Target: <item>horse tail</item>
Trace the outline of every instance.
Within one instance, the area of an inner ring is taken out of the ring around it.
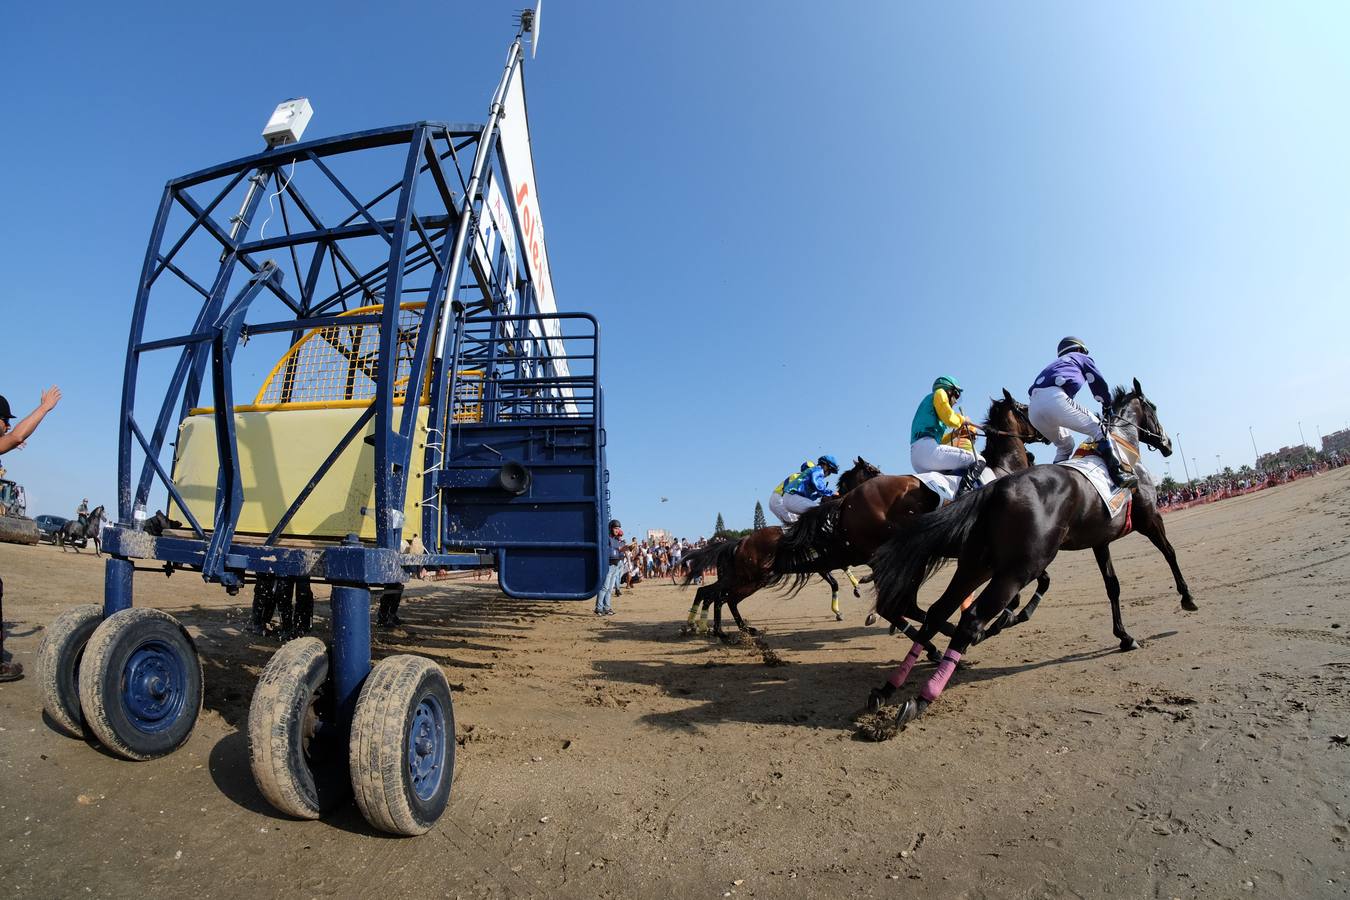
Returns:
[[[876,590],[878,613],[889,619],[887,612],[907,596],[912,596],[952,556],[956,555],[970,537],[983,510],[994,493],[992,487],[974,491],[936,511],[918,516],[905,523],[896,534],[879,548],[870,563]]]
[[[783,535],[778,544],[774,572],[782,574],[795,573],[816,564],[823,550],[822,544],[833,532],[838,517],[841,500],[837,498],[830,498],[803,513],[794,524],[784,529]]]
[[[683,586],[688,586],[708,568],[716,567],[720,578],[722,573],[725,562],[720,556],[730,548],[734,553],[734,547],[740,543],[740,539],[726,539],[711,543],[702,548],[697,549],[683,556],[682,560],[687,566],[683,581]]]

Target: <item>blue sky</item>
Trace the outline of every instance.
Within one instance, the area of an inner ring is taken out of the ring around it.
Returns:
[[[720,510],[731,526],[748,526],[754,504],[805,455],[865,456],[891,472],[908,471],[908,427],[915,406],[937,373],[961,379],[972,416],[1003,386],[1021,394],[1066,332],[1083,337],[1112,379],[1138,377],[1200,470],[1252,461],[1249,425],[1263,451],[1340,428],[1350,419],[1350,303],[1350,124],[1343,107],[1350,90],[1350,8],[1337,4],[1194,4],[562,3],[545,7],[540,55],[528,70],[536,162],[559,306],[593,312],[602,320],[614,510],[632,533],[652,526],[705,535]],[[481,122],[508,42],[515,3],[22,5],[10,11],[0,44],[8,139],[0,146],[9,212],[0,227],[5,358],[0,390],[24,414],[47,383],[60,383],[66,398],[27,447],[3,460],[32,496],[31,512],[68,513],[82,496],[111,504],[115,488],[115,415],[134,285],[159,192],[166,179],[258,149],[260,127],[277,100],[304,94],[316,110],[309,137],[420,119]]]

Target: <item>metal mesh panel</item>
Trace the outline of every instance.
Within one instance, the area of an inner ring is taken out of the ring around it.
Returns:
[[[380,324],[336,324],[311,330],[285,354],[265,380],[254,401],[255,406],[271,408],[310,408],[321,406],[365,405],[374,399],[376,368],[379,356]],[[395,403],[402,403],[406,396],[415,344],[424,302],[402,304],[400,308],[396,355]],[[377,314],[383,309],[380,304],[349,310],[344,316]],[[422,402],[426,401],[424,384]]]

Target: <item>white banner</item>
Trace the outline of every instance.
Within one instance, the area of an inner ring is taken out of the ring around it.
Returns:
[[[478,224],[478,232],[475,237],[474,250],[476,261],[484,273],[495,273],[497,282],[505,287],[505,314],[514,315],[521,311],[516,289],[517,247],[507,202],[490,171],[486,180],[485,198]],[[506,334],[513,335],[517,329],[516,323],[507,322],[505,326]],[[504,259],[499,249],[505,247]]]
[[[507,92],[504,103],[504,114],[499,126],[502,153],[504,158],[511,198],[520,227],[521,251],[526,269],[534,285],[538,312],[551,315],[557,311],[549,266],[532,156],[523,83],[523,70],[518,68]],[[556,320],[545,320],[544,329],[548,336],[549,354],[553,356],[552,367],[555,374],[565,376],[569,374],[563,342],[559,339],[560,331]]]

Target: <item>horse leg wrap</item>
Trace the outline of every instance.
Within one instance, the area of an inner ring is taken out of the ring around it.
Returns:
[[[690,626],[694,626],[698,610],[698,604],[697,602],[690,608],[687,619],[687,624]]]
[[[957,662],[961,659],[961,653],[951,650],[947,650],[932,676],[920,691],[920,696],[931,703],[942,693],[955,670]]]
[[[858,588],[860,583],[857,577],[853,573],[851,567],[849,567],[844,570],[847,578],[855,590]]]
[[[894,669],[888,679],[888,683],[897,688],[901,687],[907,679],[912,669],[917,662],[923,650],[922,644],[915,642],[901,664]]]
[[[839,601],[837,595],[832,596],[831,603],[831,610],[837,617],[840,612],[840,608]]]

